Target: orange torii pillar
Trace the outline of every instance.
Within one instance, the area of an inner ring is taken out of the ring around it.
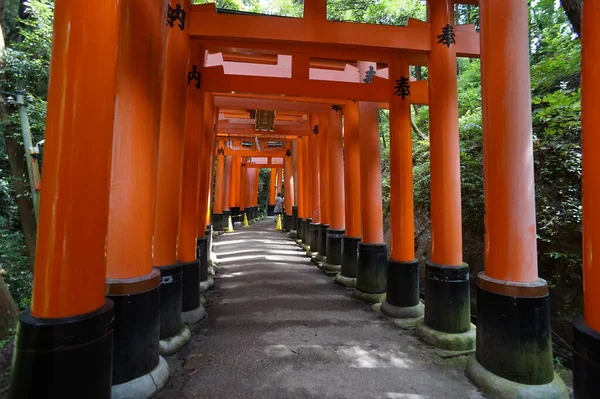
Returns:
[[[239,195],[240,187],[241,157],[234,155],[232,163],[232,180],[230,200],[230,206],[231,214],[232,218],[237,218],[240,213],[240,199]]]
[[[105,247],[108,223],[111,153],[112,149],[119,22],[121,9],[112,2],[101,2],[92,7],[86,2],[55,1],[54,28],[46,126],[46,141],[42,187],[44,194],[41,203],[31,311],[22,312],[19,319],[9,394],[10,399],[40,398],[40,392],[47,397],[105,399],[111,398],[113,338],[113,302],[105,297],[105,278],[106,270]]]
[[[308,249],[307,254],[310,258],[318,252],[319,240],[319,227],[321,220],[320,175],[320,164],[319,160],[320,146],[320,139],[319,134],[313,135],[308,139],[312,154],[310,155],[309,166],[310,212],[310,223],[308,226]],[[309,125],[313,127],[313,133],[316,125],[318,132],[319,128],[319,118],[315,115],[310,115]]]
[[[286,144],[286,153],[284,159],[284,166],[285,168],[282,172],[284,176],[284,182],[283,189],[285,211],[284,216],[284,227],[286,231],[291,231],[293,228],[293,220],[295,189],[293,165],[294,163],[292,157],[291,142],[287,141]]]
[[[214,203],[212,215],[212,221],[213,229],[217,231],[222,231],[224,226],[223,221],[223,206],[225,178],[225,157],[224,153],[225,149],[225,141],[219,138],[217,146],[217,159],[216,174],[214,186]]]
[[[297,162],[298,168],[298,208],[297,231],[297,237],[296,242],[300,244],[304,241],[306,228],[306,212],[304,199],[305,195],[304,184],[305,186],[305,176],[304,171],[305,167],[304,160],[304,155],[307,139],[306,137],[299,137],[297,141],[297,150],[298,158]]]
[[[323,266],[323,270],[329,275],[335,276],[341,271],[342,255],[342,244],[345,231],[344,172],[343,152],[342,111],[342,105],[333,105],[329,112],[327,141],[328,163],[328,183],[329,227],[327,231],[326,242],[326,260]]]
[[[161,272],[160,300],[161,304],[160,324],[161,354],[169,355],[175,352],[188,342],[191,337],[190,331],[182,322],[181,314],[182,302],[182,265],[177,262],[177,242],[182,173],[182,161],[184,137],[184,112],[185,106],[189,56],[190,52],[189,23],[180,25],[176,21],[172,27],[167,24],[167,39],[161,103],[160,129],[156,193],[154,229],[153,263]],[[171,0],[169,6],[173,8],[180,5],[188,16],[191,0]]]
[[[207,225],[207,210],[210,205],[209,197],[210,195],[210,177],[213,173],[214,155],[214,146],[213,146],[215,111],[213,94],[208,93],[204,93],[204,106],[201,120],[200,139],[200,153],[198,165],[198,196],[196,246],[196,255],[199,265],[200,293],[204,293],[208,288],[214,284],[213,279],[209,277],[208,269],[210,261],[210,244],[212,240],[212,227]]]
[[[247,158],[243,157],[241,162],[240,177],[240,204],[241,212],[245,217],[249,219],[249,215],[248,214],[249,210],[247,202],[248,198],[246,192],[248,184],[248,170],[249,170],[246,166],[247,162]]]
[[[183,165],[183,174],[177,246],[177,259],[183,269],[182,296],[182,321],[187,324],[192,324],[197,322],[205,316],[205,310],[200,301],[200,263],[197,254],[198,202],[200,173],[199,169],[201,136],[204,107],[204,93],[201,89],[201,74],[203,70],[205,53],[205,49],[197,45],[192,45],[188,68],[186,113],[185,114]]]
[[[231,216],[230,201],[231,192],[232,176],[232,162],[233,160],[231,156],[225,157],[224,176],[223,197],[222,201],[223,209],[223,216],[222,220],[223,230],[227,230],[228,226],[229,217]]]
[[[358,244],[361,240],[362,234],[362,230],[360,200],[361,193],[360,188],[360,155],[359,132],[359,114],[357,101],[347,101],[343,109],[344,117],[344,181],[345,215],[346,228],[342,244],[342,258],[341,271],[336,277],[336,281],[345,286],[353,288],[356,287],[357,265]]]
[[[406,60],[393,60],[389,63],[390,91],[394,93],[390,100],[389,120],[390,124],[390,143],[391,211],[391,253],[386,280],[387,290],[386,300],[382,303],[381,312],[387,316],[399,319],[410,319],[415,324],[424,316],[424,308],[419,298],[419,266],[414,253],[414,225],[412,140],[410,98],[410,79],[409,66]]]
[[[482,0],[480,4],[481,26],[481,54],[483,122],[485,233],[485,271],[478,274],[477,305],[477,336],[476,355],[469,360],[467,372],[471,379],[489,395],[495,398],[569,398],[566,386],[554,371],[552,350],[548,288],[546,281],[538,277],[534,170],[529,60],[528,5],[518,0],[506,0],[502,2]]]
[[[210,146],[211,150],[210,156],[211,160],[208,171],[208,201],[206,211],[206,220],[207,230],[210,229],[211,233],[209,239],[209,255],[212,247],[212,233],[215,229],[212,223],[212,215],[214,208],[214,195],[213,190],[215,187],[215,182],[216,168],[214,167],[215,155],[217,141],[216,128],[219,118],[219,107],[214,107],[213,115],[210,128],[212,129]]]
[[[277,169],[271,167],[270,171],[269,194],[267,212],[267,216],[274,216],[274,211],[277,192]]]
[[[329,124],[327,115],[321,115],[319,119],[321,123],[317,126],[317,130],[319,138],[318,148],[319,156],[320,177],[319,181],[320,187],[321,217],[318,234],[318,253],[314,259],[322,263],[325,262],[327,253],[327,231],[329,227],[330,208],[329,205],[329,167],[328,136]],[[316,128],[313,125],[313,134]]]
[[[462,250],[461,189],[458,117],[457,61],[454,31],[453,0],[431,0],[430,4],[431,34],[431,50],[429,54],[430,145],[431,207],[430,213],[432,241],[430,258],[426,262],[426,285],[425,321],[417,327],[416,333],[423,340],[434,346],[450,350],[469,350],[475,347],[475,331],[470,319],[469,268],[463,261]]]
[[[357,276],[356,289],[353,294],[358,298],[371,303],[377,303],[383,300],[386,290],[387,254],[387,246],[384,242],[383,237],[382,197],[380,155],[380,140],[378,118],[378,108],[377,103],[369,102],[359,102],[359,126],[361,203],[362,240],[358,245]]]
[[[298,144],[297,140],[291,140],[291,147],[287,148],[291,150],[292,163],[291,164],[292,169],[292,173],[290,177],[293,185],[293,194],[294,194],[292,206],[292,210],[291,231],[294,231],[297,236],[298,224],[298,202],[299,190],[298,183],[299,179],[298,166]]]
[[[107,285],[107,296],[115,303],[113,377],[113,398],[137,385],[136,379],[151,373],[169,372],[165,359],[159,358],[160,272],[152,267],[152,250],[157,159],[165,45],[167,32],[164,28],[165,0],[126,0],[121,2],[122,12],[117,77],[116,100],[112,154],[110,205],[108,217],[108,234],[106,239]],[[166,381],[157,381],[158,385],[144,386],[141,391],[147,398],[165,386]],[[140,70],[140,62],[147,67]]]
[[[600,214],[598,204],[600,197],[600,167],[597,154],[600,147],[600,138],[598,131],[600,124],[600,76],[597,71],[600,70],[600,43],[597,39],[597,33],[600,28],[600,0],[586,0],[583,6],[582,45],[583,64],[582,69],[582,101],[583,199],[583,272],[584,318],[575,321],[573,331],[573,386],[576,399],[600,397],[600,333],[600,260],[594,257],[594,252],[600,251]]]

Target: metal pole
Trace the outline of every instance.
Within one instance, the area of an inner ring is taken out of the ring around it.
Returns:
[[[34,174],[34,163],[37,162],[31,155],[32,144],[29,124],[27,112],[27,107],[24,100],[24,92],[17,92],[16,95],[20,120],[27,167],[29,181],[36,222],[38,221],[39,207],[39,200],[38,191],[36,188]]]

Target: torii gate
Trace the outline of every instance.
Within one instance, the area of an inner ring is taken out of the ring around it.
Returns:
[[[21,314],[10,393],[11,398],[58,397],[116,398],[133,381],[166,370],[163,355],[175,352],[191,335],[184,323],[196,322],[204,313],[199,297],[207,278],[214,152],[236,128],[220,122],[221,110],[259,109],[306,112],[308,128],[318,126],[319,135],[292,133],[293,127],[283,128],[286,228],[296,229],[303,242],[319,252],[341,283],[356,285],[355,295],[367,301],[383,300],[384,315],[416,321],[419,338],[445,350],[477,350],[466,371],[473,381],[494,397],[566,397],[564,384],[553,372],[547,283],[537,275],[533,165],[528,60],[527,3],[521,0],[480,0],[481,36],[470,26],[454,26],[452,0],[429,0],[429,22],[411,20],[406,28],[326,21],[326,0],[306,0],[304,18],[296,19],[215,12],[214,5],[191,6],[190,0],[124,0],[90,5],[83,1],[56,0],[44,173],[32,309]],[[470,322],[469,271],[462,258],[460,176],[456,56],[478,57],[481,46],[486,224],[486,271],[478,276],[477,333]],[[598,396],[600,325],[598,275],[591,253],[600,245],[593,231],[600,223],[593,210],[600,180],[592,158],[584,156],[584,192],[585,321],[576,326],[575,393],[580,398]],[[432,250],[427,265],[425,310],[418,299],[418,265],[414,258],[410,102],[430,104]],[[600,26],[600,0],[586,0],[584,15],[584,108],[585,155],[598,144],[591,133],[600,96],[597,76],[600,48],[592,33]],[[225,149],[217,157],[216,199],[228,198],[245,209],[255,206],[256,168],[242,167],[242,157]],[[389,263],[382,232],[378,106],[390,108],[392,210],[392,239]],[[428,65],[428,82],[409,82],[409,65]],[[388,65],[367,84],[360,81],[368,70],[377,70],[378,63]],[[243,126],[238,138],[251,133]]]

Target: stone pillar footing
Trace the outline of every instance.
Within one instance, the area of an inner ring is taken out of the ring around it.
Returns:
[[[161,274],[160,295],[160,338],[162,341],[178,334],[183,324],[181,319],[182,299],[182,275],[183,273],[181,264],[176,264],[171,266],[157,267]]]
[[[291,230],[294,231],[298,231],[298,219],[299,221],[298,214],[298,208],[297,206],[293,206],[292,209],[292,221]]]
[[[386,301],[382,302],[381,313],[391,318],[400,319],[422,319],[424,316],[424,305],[420,302],[416,305],[408,307],[401,307],[389,304],[389,292],[387,295]]]
[[[527,283],[510,282],[494,279],[481,272],[477,279],[477,321],[476,360],[479,365],[497,376],[515,383],[527,385],[540,385],[551,384],[554,379],[553,358],[551,336],[548,287],[546,281],[541,279]]]
[[[349,237],[345,235],[342,239],[342,251],[341,276],[345,278],[352,279],[354,280],[354,287],[356,284],[356,278],[358,270],[358,245],[362,238],[356,237]]]
[[[323,270],[329,275],[337,275],[337,273],[341,271],[342,257],[342,243],[345,231],[328,228],[326,234],[326,261],[323,266]]]
[[[175,353],[185,346],[191,339],[191,332],[188,327],[182,324],[180,328],[176,334],[167,338],[160,340],[159,345],[159,351],[162,356],[169,356]]]
[[[164,388],[169,378],[169,367],[165,359],[161,356],[159,356],[159,361],[155,368],[148,373],[125,383],[114,385],[112,387],[111,399],[149,398],[153,396]]]
[[[356,288],[356,278],[347,277],[343,276],[341,272],[336,275],[335,280],[338,283],[346,287],[351,288]]]
[[[471,379],[474,384],[481,388],[484,393],[495,399],[512,399],[516,398],[523,399],[568,399],[570,396],[566,386],[560,377],[554,372],[551,382],[539,385],[529,385],[517,383],[503,378],[489,371],[479,363],[474,355],[468,360],[466,371],[467,376]],[[581,398],[591,398],[594,396],[583,396]],[[579,399],[579,396],[574,396]]]
[[[388,252],[386,243],[376,244],[359,242],[358,247],[358,256],[357,283],[356,290],[365,294],[378,295],[382,299],[377,302],[382,302],[386,289],[386,279],[388,264]]]
[[[159,364],[160,304],[160,293],[161,275],[159,270],[154,269],[148,275],[136,278],[126,279],[107,279],[107,297],[114,302],[114,341],[112,385],[121,385],[135,380],[151,372]]]
[[[328,224],[321,223],[320,225],[319,223],[318,234],[318,246],[316,252],[318,252],[321,256],[320,262],[324,262],[326,260],[327,252],[327,232],[329,228]]]
[[[417,336],[426,342],[441,349],[455,351],[467,351],[475,349],[475,326],[471,324],[470,305],[469,268],[467,264],[456,266],[437,265],[429,260],[426,263],[426,279],[425,314],[424,321],[417,326],[416,330]]]
[[[600,398],[600,384],[597,383],[600,381],[600,333],[592,329],[586,325],[583,319],[578,319],[573,324],[573,387],[576,399],[585,399]]]
[[[78,398],[83,395],[88,399],[109,399],[111,394],[113,347],[113,302],[107,298],[105,303],[100,309],[86,314],[61,319],[41,319],[32,316],[29,310],[20,313],[9,393],[9,399],[30,399],[39,398],[41,393],[47,398]]]
[[[419,265],[417,259],[409,262],[402,262],[391,260],[389,262],[387,273],[387,301],[390,306],[401,308],[411,308],[420,305],[419,290]],[[419,317],[424,315],[422,313]]]
[[[358,289],[355,289],[352,293],[353,296],[358,299],[365,302],[372,304],[380,303],[384,301],[386,297],[386,293],[367,293],[362,291]]]

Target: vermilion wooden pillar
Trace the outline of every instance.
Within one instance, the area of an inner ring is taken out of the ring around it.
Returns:
[[[271,167],[270,171],[269,194],[268,203],[267,216],[274,216],[274,210],[276,198],[277,190],[277,169]]]
[[[388,316],[403,319],[414,319],[415,322],[423,316],[423,306],[420,302],[419,295],[419,266],[414,254],[414,226],[412,141],[410,95],[410,74],[408,62],[404,60],[394,60],[389,63],[390,91],[394,94],[390,101],[389,119],[390,123],[390,153],[391,201],[391,258],[388,266],[387,281],[387,293],[386,300],[382,304],[381,311]]]
[[[298,227],[298,218],[299,188],[298,183],[299,179],[298,164],[298,140],[292,140],[289,149],[291,150],[292,164],[292,170],[293,172],[291,177],[293,184],[293,191],[294,195],[292,207],[292,225],[291,229],[297,233]]]
[[[362,240],[358,245],[358,266],[356,288],[354,294],[359,298],[369,302],[381,302],[385,294],[386,288],[387,256],[387,246],[383,240],[382,194],[380,156],[380,141],[377,103],[365,102],[359,102],[359,125],[360,161],[361,207],[362,231]]]
[[[164,359],[159,362],[160,272],[152,267],[152,251],[158,146],[165,44],[167,31],[164,25],[166,1],[123,0],[118,64],[114,132],[112,152],[110,206],[108,218],[109,230],[106,238],[107,278],[107,295],[115,304],[115,324],[113,374],[113,385],[129,386],[132,381],[166,365]],[[158,388],[154,386],[145,392],[150,397]],[[140,71],[140,63],[149,66]],[[137,331],[149,331],[149,334],[137,334]],[[144,92],[138,89],[145,86]]]
[[[360,198],[361,194],[360,187],[360,154],[359,131],[359,118],[358,103],[354,101],[347,101],[344,108],[344,186],[346,231],[343,238],[342,249],[342,265],[340,273],[336,277],[336,281],[341,284],[350,287],[356,287],[358,243],[361,241],[362,233]]]
[[[242,161],[240,171],[240,208],[242,213],[247,213],[247,207],[248,209],[247,200],[246,190],[247,184],[247,176],[246,157],[242,157]]]
[[[303,198],[305,214],[305,231],[303,237],[304,248],[307,249],[310,243],[310,225],[312,221],[312,213],[310,177],[311,166],[310,163],[310,158],[311,152],[315,150],[311,146],[310,137],[303,138],[303,150],[302,154],[303,170],[303,177],[302,184],[304,193]]]
[[[213,228],[218,231],[223,230],[223,205],[225,178],[225,154],[224,156],[225,142],[223,139],[219,139],[217,143],[217,159],[216,174],[214,188],[215,193],[214,196],[214,205],[212,215],[212,220]]]
[[[294,164],[292,157],[292,146],[290,141],[285,142],[286,154],[284,160],[285,169],[282,170],[284,177],[284,201],[285,209],[284,226],[287,231],[293,230],[293,213],[295,193],[295,183],[293,166]]]
[[[460,157],[458,122],[458,101],[456,48],[454,31],[453,0],[430,0],[431,46],[429,61],[430,141],[431,209],[430,213],[432,237],[431,256],[426,262],[426,286],[425,321],[417,330],[418,337],[433,345],[452,350],[474,348],[474,331],[470,319],[469,269],[462,259],[462,239]],[[456,340],[440,341],[440,333],[456,334]]]
[[[197,255],[198,205],[200,173],[199,169],[200,155],[200,145],[202,133],[202,124],[204,108],[204,93],[201,89],[201,74],[204,68],[205,54],[204,48],[194,44],[191,48],[190,61],[188,66],[187,93],[183,162],[183,172],[177,248],[177,259],[182,265],[183,270],[182,311],[182,319],[184,323],[195,323],[205,316],[205,311],[200,301],[199,283],[200,279],[200,262]]]
[[[600,198],[600,167],[597,154],[600,147],[600,138],[598,134],[600,99],[600,42],[596,39],[600,26],[600,2],[596,0],[586,0],[583,6],[582,47],[582,126],[583,174],[583,273],[584,319],[575,321],[573,332],[573,386],[576,399],[600,397],[600,388],[597,383],[600,375],[600,262],[594,255],[600,250],[600,213],[597,202]]]
[[[530,397],[569,398],[566,388],[553,369],[549,303],[547,283],[537,276],[536,222],[529,58],[528,5],[517,0],[507,0],[501,3],[483,0],[481,4],[481,33],[484,172],[485,228],[485,272],[478,274],[477,313],[477,353],[469,362],[468,371],[473,380],[492,396],[505,397],[511,396]],[[503,396],[496,394],[497,388],[490,388],[490,381],[502,386]],[[547,392],[539,396],[541,385]]]
[[[214,202],[213,190],[215,185],[215,181],[214,183],[216,173],[214,165],[215,155],[217,140],[216,129],[216,125],[219,119],[219,108],[215,107],[213,111],[213,115],[211,120],[211,124],[210,128],[212,132],[211,137],[210,145],[211,151],[210,156],[211,160],[207,171],[208,175],[208,199],[206,211],[206,225],[210,227],[211,231],[213,230],[213,226],[211,224],[211,216],[214,210]],[[209,250],[210,252],[210,245]]]
[[[113,306],[112,301],[105,299],[105,278],[106,268],[105,247],[108,223],[111,154],[112,150],[120,8],[118,2],[102,2],[91,8],[88,3],[58,0],[55,4],[53,41],[46,127],[46,141],[44,161],[43,197],[41,201],[32,304],[31,310],[20,314],[9,395],[10,399],[37,398],[42,391],[47,397],[82,397],[107,399],[111,397]]]
[[[232,217],[238,218],[240,212],[240,201],[239,197],[240,185],[241,161],[241,157],[237,156],[233,156],[232,173],[232,181],[230,201],[231,206],[231,211]],[[239,141],[234,141],[234,145],[237,146],[239,145]]]
[[[326,246],[327,242],[327,230],[329,227],[330,212],[329,199],[329,170],[328,133],[328,115],[319,115],[317,127],[318,127],[318,144],[319,158],[320,178],[319,182],[320,186],[321,217],[318,231],[318,254],[316,258],[318,261],[323,262],[326,260],[327,252]],[[312,128],[314,133],[315,129],[314,124]]]
[[[231,215],[231,208],[230,201],[232,178],[232,156],[227,156],[229,157],[225,157],[224,176],[223,199],[223,217],[222,222],[224,230],[228,229],[228,222]]]
[[[180,25],[175,21],[172,27],[168,25],[161,105],[160,128],[154,228],[154,246],[153,263],[161,272],[161,301],[160,334],[161,340],[180,335],[188,338],[181,340],[181,347],[190,339],[189,330],[182,324],[181,315],[182,266],[177,263],[176,253],[181,189],[186,91],[190,43],[188,31],[189,24]],[[179,4],[185,12],[189,14],[190,0],[169,0],[169,6],[175,9]],[[174,347],[171,351],[162,353],[167,354],[179,348]]]
[[[320,144],[322,140],[319,138],[320,131],[309,137],[310,158],[308,163],[309,167],[310,211],[310,217],[311,221],[309,227],[309,236],[307,240],[310,247],[309,255],[311,256],[319,252],[319,226],[321,222],[321,213],[322,211],[320,189],[320,170],[322,166],[319,161],[320,155]],[[316,114],[310,115],[309,122],[310,126],[319,126],[320,130],[320,121]]]
[[[345,230],[344,175],[343,146],[342,118],[343,114],[342,105],[333,105],[329,111],[328,120],[327,148],[328,156],[329,223],[329,227],[326,234],[326,261],[322,268],[330,275],[336,275],[341,271],[342,255],[342,240]]]
[[[304,181],[304,170],[305,166],[304,163],[303,154],[305,150],[305,143],[307,139],[303,137],[299,137],[297,141],[297,153],[298,157],[297,161],[298,171],[298,181],[297,185],[298,191],[298,216],[297,237],[297,241],[303,241],[304,239],[306,224],[306,214],[304,196],[305,198]]]

